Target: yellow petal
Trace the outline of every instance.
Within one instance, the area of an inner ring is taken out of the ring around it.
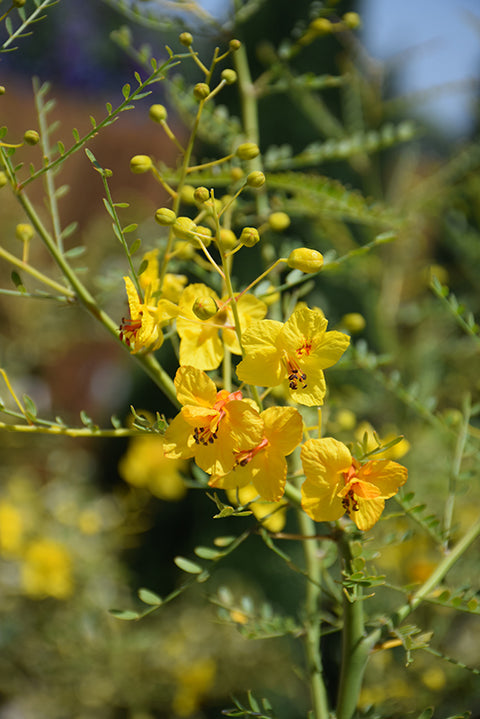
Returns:
[[[268,501],[277,502],[283,496],[285,488],[287,471],[287,464],[284,456],[277,454],[273,447],[268,447],[265,451],[252,459],[252,482],[259,495],[264,499]]]
[[[141,303],[136,289],[133,282],[130,277],[127,276],[123,278],[125,283],[130,314],[131,319],[137,319],[139,312]]]
[[[177,397],[182,405],[196,405],[206,407],[212,407],[216,401],[217,393],[215,383],[210,379],[206,373],[196,368],[189,366],[183,366],[178,369],[174,381],[177,393]]]
[[[295,408],[291,407],[269,407],[260,414],[265,426],[265,435],[274,449],[284,456],[289,455],[298,445],[301,442],[303,430],[303,421],[301,416]]]
[[[358,501],[358,510],[351,512],[350,516],[360,530],[365,531],[371,529],[381,516],[384,508],[384,500],[380,498],[367,500],[359,498]]]
[[[301,488],[301,493],[302,497],[301,502],[302,507],[309,516],[316,521],[333,521],[339,519],[345,512],[341,498],[337,496],[338,484],[335,483],[331,484],[326,483],[322,484],[314,483],[307,479],[303,484]]]
[[[374,461],[369,461],[360,468],[357,474],[358,478],[374,484],[378,489],[382,498],[386,499],[396,494],[399,488],[406,482],[408,475],[408,470],[400,464],[390,460],[378,460]]]
[[[340,480],[344,481],[343,477],[340,473],[347,471],[350,467],[352,463],[352,457],[346,445],[333,438],[323,438],[319,439],[309,439],[303,445],[301,451],[301,460],[305,475],[309,481],[321,487],[324,485],[336,486]]]
[[[252,323],[246,331],[242,339],[243,346],[245,353],[244,358],[237,366],[236,370],[238,378],[243,382],[254,385],[269,387],[280,384],[285,374],[285,369],[281,360],[281,354],[275,343],[283,323],[272,320],[260,320]]]
[[[190,334],[186,331],[180,341],[180,353],[179,357],[181,365],[189,365],[198,369],[205,370],[212,370],[218,368],[223,359],[224,353],[223,344],[218,334],[217,329],[206,323],[204,327],[199,327],[199,331]]]

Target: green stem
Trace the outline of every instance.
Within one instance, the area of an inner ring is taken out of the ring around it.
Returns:
[[[39,281],[55,290],[55,291],[69,299],[74,299],[75,295],[69,288],[65,287],[51,279],[27,263],[13,255],[0,246],[0,257],[6,260],[12,264],[30,275]]]
[[[362,684],[366,665],[371,651],[380,634],[380,630],[373,632],[369,635],[365,635],[362,588],[358,584],[350,595],[344,588],[343,609],[344,620],[342,636],[342,660],[337,703],[336,719],[351,719],[355,713]],[[339,549],[343,559],[346,573],[351,573],[353,557],[348,537],[342,532],[339,543]]]

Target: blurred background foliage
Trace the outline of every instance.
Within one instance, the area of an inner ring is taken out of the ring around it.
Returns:
[[[202,55],[238,36],[246,44],[253,77],[277,72],[278,88],[260,101],[260,142],[267,172],[276,173],[271,183],[271,208],[289,212],[292,225],[273,240],[280,256],[302,245],[341,255],[357,250],[393,224],[397,240],[356,255],[308,285],[299,285],[298,297],[324,309],[331,326],[351,332],[355,345],[346,363],[328,372],[330,397],[324,413],[325,432],[348,442],[376,431],[382,439],[401,433],[407,439],[394,449],[409,468],[412,505],[428,502],[428,511],[443,516],[453,486],[456,497],[454,523],[461,530],[478,514],[478,442],[468,446],[459,466],[457,437],[465,416],[479,399],[479,334],[468,313],[479,316],[480,206],[478,199],[480,152],[476,131],[453,147],[448,139],[409,119],[410,102],[394,95],[394,86],[352,33],[325,34],[283,63],[285,53],[325,5],[318,2],[246,2],[243,23],[233,27],[231,16],[216,24],[193,21],[196,46]],[[188,487],[189,467],[164,468],[158,445],[146,440],[77,440],[4,434],[0,438],[2,450],[0,497],[0,719],[159,719],[163,717],[215,717],[247,688],[267,694],[283,719],[304,718],[307,708],[301,681],[303,657],[294,639],[304,582],[300,573],[285,574],[285,562],[253,535],[224,564],[220,563],[208,585],[201,584],[140,622],[123,622],[107,613],[113,607],[143,610],[135,591],[144,586],[164,597],[183,582],[173,557],[255,524],[253,517],[212,520],[217,507],[202,493]],[[154,2],[123,3],[61,0],[14,52],[2,55],[1,81],[8,91],[0,100],[0,120],[10,133],[36,126],[29,76],[50,82],[60,139],[89,126],[88,114],[102,116],[105,102],[120,98],[120,90],[149,53],[163,57],[165,43],[178,50],[178,31],[191,20],[184,14],[174,22],[134,21],[154,10]],[[12,297],[0,295],[1,361],[16,389],[34,397],[40,412],[77,424],[81,409],[103,426],[114,413],[127,420],[131,402],[139,412],[168,412],[172,409],[121,349],[113,344],[80,308]],[[148,103],[167,102],[179,134],[188,109],[181,90],[198,81],[194,67],[185,64],[169,95],[165,83],[90,144],[101,165],[112,169],[113,199],[131,203],[121,218],[138,223],[144,249],[154,248],[158,234],[152,215],[166,198],[149,177],[129,175],[129,160],[133,154],[153,154],[166,165],[175,163],[175,151],[148,119]],[[366,716],[408,717],[428,704],[440,707],[440,716],[469,709],[480,717],[479,677],[419,649],[407,668],[403,648],[373,655],[361,704]],[[118,322],[126,311],[121,279],[126,267],[103,206],[101,182],[82,153],[67,162],[60,178],[71,188],[60,204],[63,224],[77,223],[71,243],[87,247],[77,266],[97,267],[93,290]],[[372,565],[395,586],[424,581],[440,558],[441,540],[420,527],[392,500],[386,514],[395,515],[371,531]],[[429,604],[416,611],[415,623],[433,630],[436,650],[470,665],[478,664],[480,625],[476,616]],[[365,209],[372,221],[358,221],[362,206],[349,213],[350,193],[343,213],[316,204],[317,193],[282,187],[279,171],[320,172],[378,203]],[[228,120],[241,112],[235,85],[220,95],[221,113],[211,121],[218,130],[196,151],[199,157],[211,155],[235,126]],[[16,223],[23,221],[18,207],[3,192],[0,208],[4,244],[14,251]],[[453,587],[478,587],[478,553],[473,552],[447,578]],[[339,649],[336,633],[324,638],[328,689],[335,691]],[[380,614],[397,605],[400,596],[394,588],[374,598]],[[357,9],[353,2],[326,3],[338,17]],[[38,267],[49,263],[43,248],[32,242],[32,259]],[[38,147],[19,150],[20,160],[42,162]],[[159,352],[166,368],[175,371],[176,359],[165,344]],[[293,81],[307,73],[324,80],[320,89]],[[8,265],[0,264],[1,287],[13,288]],[[288,542],[288,556],[300,564],[299,550]],[[328,594],[322,611],[335,623]],[[478,416],[471,419],[473,439],[480,436]],[[191,266],[188,279],[200,280],[198,267]],[[42,203],[41,182],[32,197]],[[287,530],[296,531],[295,522],[287,517]],[[251,267],[239,265],[242,280]]]

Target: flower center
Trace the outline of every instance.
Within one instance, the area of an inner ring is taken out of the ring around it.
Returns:
[[[143,312],[140,311],[137,318],[134,320],[130,318],[123,318],[120,326],[119,337],[120,340],[125,342],[129,347],[135,343],[137,333],[141,329]]]
[[[305,340],[303,344],[295,350],[297,357],[301,357],[305,355],[309,356],[312,350],[312,340]]]
[[[201,444],[205,446],[212,444],[218,437],[218,431],[220,423],[227,413],[225,407],[228,402],[235,400],[241,400],[243,396],[240,390],[230,393],[225,390],[220,390],[217,394],[217,398],[212,408],[212,417],[206,426],[196,427],[194,429],[193,435],[196,444]]]
[[[303,389],[307,388],[307,374],[301,370],[297,361],[289,356],[285,354],[283,360],[287,370],[289,386],[291,390],[296,390],[300,387]]]
[[[239,466],[245,467],[253,458],[254,456],[268,446],[269,442],[266,436],[257,446],[252,449],[248,450],[242,450],[234,452],[235,456],[235,464],[232,470],[234,470]]]
[[[359,510],[359,505],[354,492],[354,484],[345,495],[342,499],[342,505],[347,514],[350,514],[352,511],[355,512]],[[345,485],[348,485],[357,474],[357,470],[356,465],[352,463],[348,470],[343,473]]]

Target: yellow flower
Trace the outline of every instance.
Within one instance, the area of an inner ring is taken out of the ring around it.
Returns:
[[[258,492],[252,484],[236,489],[227,489],[227,498],[234,504],[247,505],[254,515],[264,528],[271,532],[279,532],[284,528],[286,521],[286,512],[288,504],[285,500],[277,502],[271,502],[258,498]]]
[[[236,333],[233,312],[228,298],[219,299],[215,291],[203,284],[197,283],[186,287],[179,301],[179,315],[177,319],[177,330],[181,339],[180,346],[180,365],[188,365],[205,370],[212,370],[217,368],[223,360],[224,352],[224,344],[233,354],[242,354]],[[264,302],[249,294],[243,294],[236,301],[242,334],[253,320],[259,320],[263,318],[268,310]],[[219,311],[208,320],[200,320],[193,310],[194,305],[196,300],[209,297],[213,299],[219,307]]]
[[[158,253],[158,249],[154,249],[144,254],[142,261],[147,263],[146,269],[139,275],[139,281],[142,288],[146,293],[149,289],[151,298],[161,297],[173,303],[177,303],[188,280],[185,275],[165,274],[162,284],[160,288]]]
[[[47,539],[38,539],[31,543],[25,552],[21,575],[23,587],[27,595],[37,599],[49,596],[59,599],[66,599],[71,595],[73,588],[71,561],[70,555],[64,547],[53,540]]]
[[[287,467],[286,456],[290,454],[301,441],[303,426],[302,417],[294,407],[271,407],[263,411],[260,416],[264,423],[264,432],[261,442],[256,446],[250,449],[238,449],[234,451],[235,463],[231,472],[223,476],[214,475],[208,483],[212,486],[224,489],[231,489],[245,486],[252,483],[256,491],[262,498],[271,502],[277,502],[283,495],[286,483]]]
[[[147,302],[141,303],[136,289],[132,281],[129,277],[124,277],[130,313],[130,318],[123,318],[119,335],[120,339],[126,343],[134,353],[144,350],[148,351],[152,351],[159,348],[163,342],[163,335],[155,317],[155,312],[156,308],[148,305]]]
[[[297,308],[285,324],[272,320],[253,321],[241,338],[245,354],[243,360],[237,365],[237,376],[243,382],[259,386],[274,387],[286,380],[288,384],[288,393],[291,399],[300,404],[311,406],[323,404],[326,387],[323,370],[335,364],[348,347],[350,339],[346,334],[336,331],[326,331],[328,323],[320,311],[302,306]]]
[[[182,405],[182,410],[171,422],[165,433],[165,456],[174,459],[194,457],[198,466],[208,473],[227,474],[235,464],[234,450],[238,447],[252,448],[259,444],[263,435],[263,421],[249,401],[243,399],[240,391],[230,393],[226,390],[218,391],[213,381],[205,373],[191,366],[185,366],[178,369],[174,380],[178,398]]]
[[[359,442],[363,443],[365,434],[367,435],[366,440],[366,449],[369,453],[378,447],[378,443],[374,433],[374,429],[370,423],[366,422],[362,422],[357,426],[355,433],[355,437]],[[410,447],[410,443],[404,437],[401,440],[391,447],[381,452],[376,453],[375,457],[380,457],[386,459],[399,459],[409,451]],[[387,444],[399,435],[394,432],[389,432],[380,439],[382,444]]]
[[[120,476],[127,482],[136,487],[143,487],[147,489],[154,495],[163,500],[174,501],[181,499],[186,493],[186,486],[181,474],[182,469],[186,468],[186,461],[166,458],[164,452],[164,442],[162,437],[146,435],[133,438],[130,443],[127,451],[120,461],[118,467]]]
[[[301,448],[301,459],[306,479],[302,487],[302,506],[305,512],[316,521],[333,521],[338,519],[346,512],[360,530],[368,530],[377,522],[384,508],[385,500],[396,494],[399,488],[407,479],[407,469],[394,461],[386,460],[369,461],[363,464],[352,458],[349,450],[344,444],[332,438],[308,439]]]

